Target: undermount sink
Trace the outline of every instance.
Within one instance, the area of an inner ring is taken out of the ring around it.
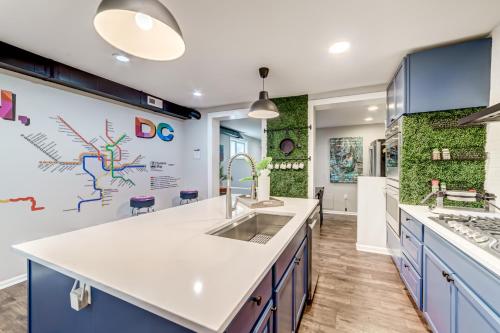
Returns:
[[[209,233],[211,235],[244,241],[265,244],[293,218],[293,216],[280,215],[260,213],[253,213],[230,224]]]

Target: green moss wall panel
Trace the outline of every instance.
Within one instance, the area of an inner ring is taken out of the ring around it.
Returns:
[[[308,95],[301,96],[287,97],[272,99],[277,106],[280,112],[280,117],[273,119],[267,121],[267,128],[272,131],[267,131],[267,155],[273,158],[274,162],[280,162],[286,159],[292,162],[303,162],[305,166],[303,170],[273,170],[271,173],[271,195],[276,196],[307,198],[308,181],[307,160],[299,160],[308,157],[308,140],[309,130],[307,129],[308,123]],[[288,156],[281,152],[279,146],[281,141],[286,138],[291,138],[295,143],[296,147],[292,153]],[[296,128],[301,127],[304,129],[298,130],[284,131],[278,130],[285,128]]]
[[[452,155],[454,151],[465,149],[480,154],[484,154],[486,139],[486,130],[484,126],[472,127],[459,127],[453,126],[459,118],[479,110],[475,109],[466,109],[417,114],[405,117],[403,123],[403,137],[400,188],[400,199],[402,203],[411,204],[418,204],[431,190],[431,179],[437,179],[446,183],[449,189],[458,189],[465,190],[473,188],[479,191],[484,191],[485,171],[485,160],[469,160],[463,161],[459,160],[433,161],[431,157],[433,149],[449,148]],[[455,203],[447,200],[446,205],[457,205],[464,206],[464,203]],[[439,123],[443,128],[438,128]]]

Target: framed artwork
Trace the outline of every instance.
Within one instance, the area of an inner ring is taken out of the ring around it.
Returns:
[[[363,137],[345,137],[341,138],[330,138],[330,183],[357,183],[357,179],[363,172]]]

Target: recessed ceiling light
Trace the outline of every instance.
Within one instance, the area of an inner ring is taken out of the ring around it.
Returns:
[[[373,118],[372,117],[368,117],[364,119],[365,121],[370,122],[368,121],[373,121]]]
[[[115,53],[114,55],[113,53],[113,56],[116,60],[121,62],[128,63],[130,61],[130,57],[129,59],[128,57],[124,55],[119,53]]]
[[[203,93],[199,90],[194,90],[192,94],[194,95],[192,96],[199,97],[203,96]]]
[[[370,106],[366,109],[369,111],[373,111],[371,112],[376,111],[379,109],[378,106],[374,105]]]
[[[350,49],[350,43],[346,41],[342,41],[334,44],[329,48],[329,53],[336,54],[344,53]]]

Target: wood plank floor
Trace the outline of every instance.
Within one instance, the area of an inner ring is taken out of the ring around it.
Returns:
[[[359,252],[355,249],[356,233],[356,223],[348,221],[342,221],[326,218],[321,233],[320,245],[321,257],[320,270],[321,274],[313,304],[307,308],[300,326],[299,333],[321,333],[325,332],[340,333],[356,332],[376,333],[380,332],[387,333],[403,332],[405,333],[428,332],[425,324],[414,307],[390,258],[386,256]],[[26,282],[0,291],[0,333],[27,333],[27,321]]]
[[[320,332],[345,333],[351,332],[382,333],[391,333],[402,332],[407,333],[430,332],[409,297],[400,278],[396,268],[388,256],[367,253],[357,251],[355,247],[356,239],[356,222],[335,220],[325,215],[325,220],[321,231],[320,248],[320,277],[312,306],[306,309],[298,333]]]
[[[0,333],[27,333],[27,287],[26,283],[22,283],[2,290],[0,290]]]

